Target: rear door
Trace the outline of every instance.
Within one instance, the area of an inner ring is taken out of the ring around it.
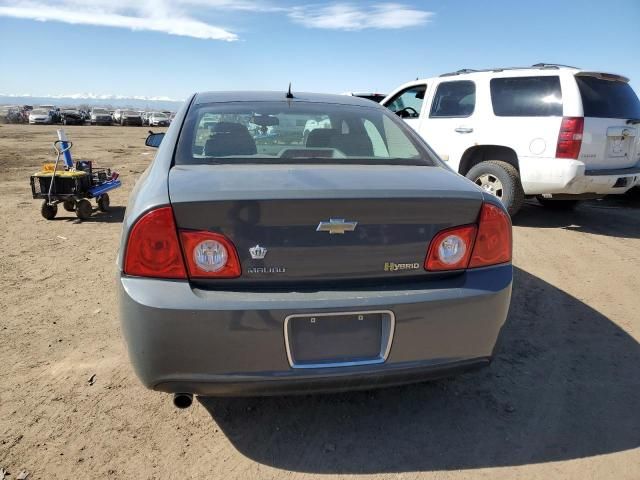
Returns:
[[[465,150],[472,145],[475,137],[474,132],[474,116],[476,104],[476,82],[469,80],[448,80],[440,82],[437,86],[431,102],[425,109],[425,113],[421,128],[421,132],[428,143],[444,161],[452,162],[451,167],[457,171],[459,160]]]
[[[582,145],[579,159],[585,163],[588,170],[621,169],[633,167],[640,162],[640,124],[636,124],[633,120],[640,120],[640,102],[637,96],[625,78],[613,75],[587,72],[582,72],[575,76],[582,101],[584,116],[584,129]]]

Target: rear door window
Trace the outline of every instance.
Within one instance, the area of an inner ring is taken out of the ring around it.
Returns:
[[[490,89],[493,111],[496,116],[521,117],[562,116],[563,112],[561,87],[559,76],[532,76],[526,77],[495,78],[490,81]]]
[[[640,118],[640,102],[636,94],[628,83],[617,80],[611,80],[603,79],[591,76],[583,76],[577,75],[576,79],[582,99],[584,113],[584,117],[611,118],[625,119],[634,118]]]
[[[452,81],[441,83],[438,87],[432,103],[430,115],[431,118],[455,118],[468,117],[472,115],[475,108],[475,83],[471,81]]]

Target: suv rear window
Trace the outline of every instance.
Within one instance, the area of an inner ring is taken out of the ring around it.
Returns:
[[[559,76],[533,76],[531,77],[517,77],[495,78],[490,81],[490,88],[493,111],[496,116],[504,116],[517,117],[524,116],[528,117],[547,116],[562,116],[563,112],[562,103],[562,95]]]
[[[611,118],[625,119],[634,118],[640,118],[640,102],[636,94],[628,83],[621,81],[608,80],[590,76],[583,76],[577,75],[576,80],[581,94],[584,113],[584,117]]]
[[[408,132],[408,127],[394,115],[384,108],[322,103],[300,102],[229,102],[221,103],[197,104],[191,107],[181,132],[175,159],[175,164],[246,163],[264,163],[391,164],[434,165],[430,155]]]

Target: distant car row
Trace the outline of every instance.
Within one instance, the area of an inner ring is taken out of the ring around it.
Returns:
[[[83,125],[87,123],[94,125],[110,125],[117,124],[121,125],[152,126],[169,126],[174,115],[172,112],[162,112],[154,111],[150,112],[125,109],[110,110],[106,108],[94,108],[89,110],[74,108],[61,108],[50,105],[42,105],[34,108],[30,106],[0,106],[0,123],[58,124],[69,125]]]

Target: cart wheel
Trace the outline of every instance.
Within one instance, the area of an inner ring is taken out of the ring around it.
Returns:
[[[75,201],[71,199],[70,199],[63,201],[63,207],[66,211],[71,212],[75,211]]]
[[[76,204],[76,214],[79,219],[84,220],[89,219],[92,214],[93,210],[90,201],[86,199],[80,199]]]
[[[105,193],[105,194],[101,195],[97,198],[97,202],[98,208],[101,212],[108,212],[109,210],[110,202],[109,195]]]
[[[43,217],[47,220],[51,220],[56,217],[57,211],[57,205],[51,205],[45,200],[42,205],[41,209],[41,213]]]

